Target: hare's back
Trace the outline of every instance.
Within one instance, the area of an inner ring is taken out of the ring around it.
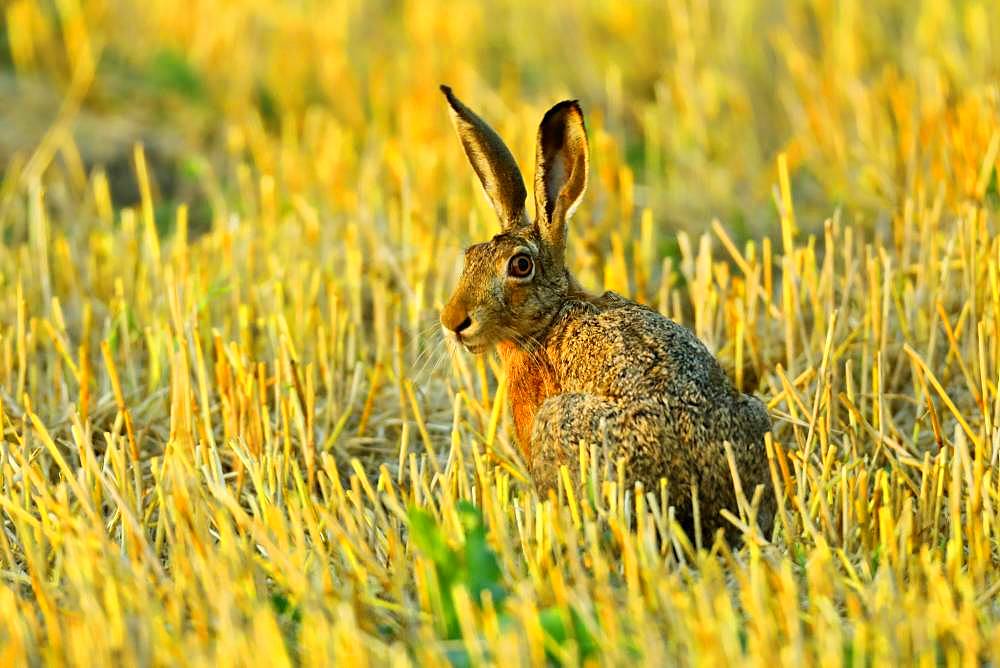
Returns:
[[[596,392],[610,396],[645,398],[663,397],[667,402],[685,404],[689,406],[712,405],[732,398],[734,389],[715,358],[701,341],[688,329],[652,310],[611,293],[607,293],[594,303],[583,304],[566,318],[559,344],[564,390]]]

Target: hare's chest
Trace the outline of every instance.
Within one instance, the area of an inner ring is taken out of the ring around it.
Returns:
[[[500,353],[506,370],[507,380],[507,392],[511,407],[517,442],[526,460],[530,463],[532,456],[530,448],[531,433],[535,417],[541,404],[549,397],[560,392],[559,382],[554,370],[543,352],[533,352],[525,351],[508,344],[501,344]]]

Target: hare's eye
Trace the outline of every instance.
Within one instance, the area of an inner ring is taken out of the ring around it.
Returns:
[[[524,253],[520,253],[511,258],[508,264],[508,274],[513,277],[518,278],[525,278],[531,275],[533,268],[533,262],[530,256]]]

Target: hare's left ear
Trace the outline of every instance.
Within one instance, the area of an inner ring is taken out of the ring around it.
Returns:
[[[483,187],[485,193],[500,220],[502,232],[506,232],[528,225],[525,203],[527,193],[521,173],[508,147],[490,126],[461,102],[447,85],[441,85],[441,90],[445,95],[452,111],[453,121],[467,156]]]
[[[538,131],[535,184],[536,223],[543,239],[553,252],[553,257],[562,260],[564,254],[567,222],[580,202],[586,188],[588,173],[588,145],[582,110],[576,100],[567,100],[554,105],[543,117]]]

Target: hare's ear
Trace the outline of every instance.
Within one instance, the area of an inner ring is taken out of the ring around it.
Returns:
[[[542,237],[551,248],[555,257],[561,259],[564,253],[567,222],[580,202],[586,188],[588,173],[588,149],[586,132],[582,110],[576,100],[567,100],[554,105],[543,117],[538,132],[535,182],[536,222]]]
[[[445,95],[452,111],[452,118],[466,154],[500,220],[503,232],[528,225],[525,209],[526,188],[520,171],[509,149],[493,129],[477,115],[465,106],[453,93],[450,87],[442,85],[441,90]]]

